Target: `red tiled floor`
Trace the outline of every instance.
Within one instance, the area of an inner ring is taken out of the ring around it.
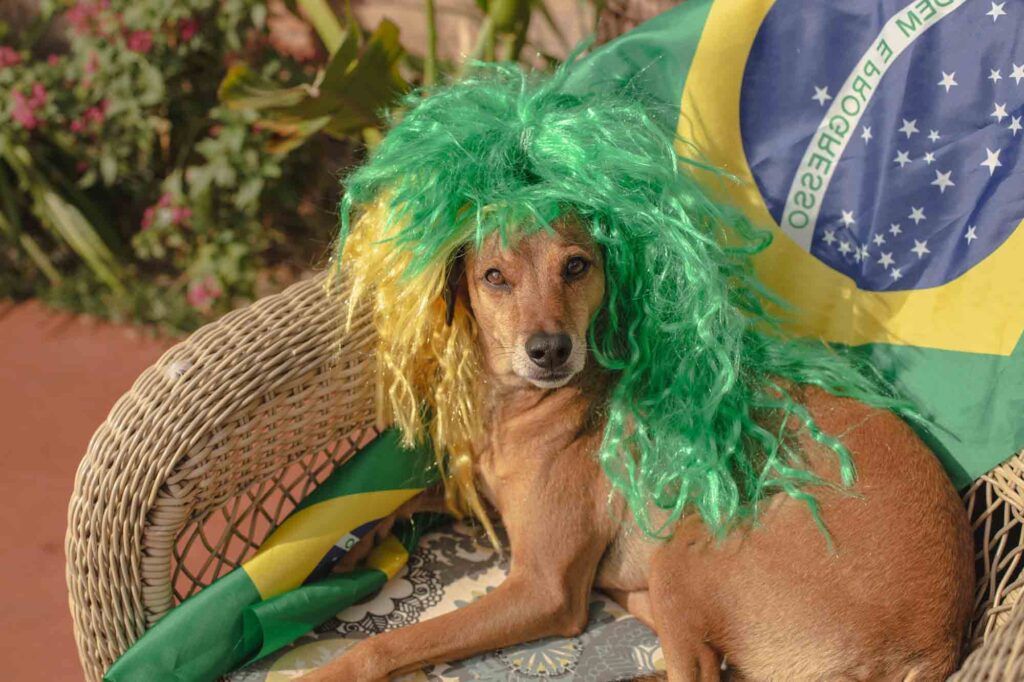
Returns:
[[[0,582],[3,586],[4,607],[0,612],[0,651],[4,660],[4,680],[82,680],[67,603],[63,550],[67,505],[78,463],[91,436],[119,396],[128,389],[138,374],[173,342],[148,338],[137,330],[122,328],[52,311],[35,302],[17,305],[0,302],[0,456],[4,469],[0,487],[5,510],[0,548]]]

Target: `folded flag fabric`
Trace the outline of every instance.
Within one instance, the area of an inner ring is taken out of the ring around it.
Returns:
[[[111,666],[104,678],[105,682],[207,682],[284,646],[348,606],[374,594],[402,568],[420,535],[435,519],[428,515],[400,528],[374,550],[363,569],[329,576],[332,567],[374,524],[437,480],[430,448],[403,449],[396,431],[388,430],[351,458],[305,499],[268,538],[253,557],[170,611]]]
[[[984,0],[851,0],[810,3],[798,0],[690,0],[590,54],[576,69],[573,87],[584,90],[612,80],[624,82],[655,104],[681,135],[680,154],[699,158],[729,172],[738,182],[707,179],[756,223],[775,232],[773,244],[755,260],[759,275],[795,310],[786,312],[793,332],[860,349],[934,420],[935,427],[923,434],[939,454],[957,485],[965,485],[1024,446],[1024,228],[1024,5]]]

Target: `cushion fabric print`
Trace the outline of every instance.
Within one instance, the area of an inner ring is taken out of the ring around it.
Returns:
[[[489,546],[476,528],[462,521],[424,536],[405,568],[375,597],[349,608],[290,646],[227,677],[230,682],[283,682],[324,664],[361,639],[393,628],[404,627],[465,606],[497,587],[508,574],[508,559]],[[431,666],[399,678],[408,682],[443,682],[552,680],[582,682],[614,682],[626,680],[665,669],[661,649],[654,633],[601,593],[594,592],[591,597],[588,626],[583,634],[572,638],[548,638],[493,651],[464,660]]]

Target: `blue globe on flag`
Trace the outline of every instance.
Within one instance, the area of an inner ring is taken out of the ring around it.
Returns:
[[[1024,218],[1024,177],[1020,151],[1024,133],[1024,51],[1015,40],[1024,30],[1024,4],[954,0],[812,3],[801,0],[779,0],[768,12],[754,40],[742,82],[741,131],[747,159],[767,207],[783,231],[822,262],[854,280],[861,290],[882,291],[935,287],[956,279],[995,251]],[[849,10],[856,5],[871,6],[870,20],[854,18]]]

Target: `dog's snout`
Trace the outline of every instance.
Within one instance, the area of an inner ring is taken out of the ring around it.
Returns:
[[[535,333],[528,338],[525,345],[526,352],[532,362],[538,366],[549,370],[553,370],[565,364],[570,356],[572,349],[572,341],[569,335],[564,333],[555,334],[541,333]]]

